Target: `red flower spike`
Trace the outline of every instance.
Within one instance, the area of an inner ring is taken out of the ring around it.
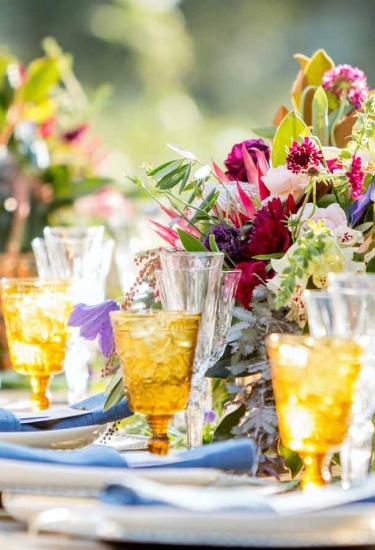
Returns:
[[[226,175],[214,161],[213,162],[213,168],[216,175],[220,182],[223,183],[229,182],[230,180],[229,176]]]
[[[262,178],[263,176],[260,170],[258,170],[258,177],[257,179],[258,183],[259,195],[261,202],[270,196],[270,192],[266,186],[263,182]]]
[[[256,166],[253,160],[244,143],[242,145],[242,150],[244,165],[245,165],[248,182],[255,182],[257,179],[257,173],[258,171]]]
[[[153,229],[158,235],[172,246],[175,247],[178,242],[179,242],[179,237],[176,231],[173,230],[153,220],[147,220],[153,225]]]
[[[255,215],[256,211],[256,210],[252,201],[250,197],[249,197],[241,186],[239,182],[237,180],[237,188],[239,196],[240,201],[246,215],[251,219],[253,219]]]

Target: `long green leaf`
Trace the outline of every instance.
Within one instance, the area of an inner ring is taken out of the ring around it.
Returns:
[[[186,165],[182,165],[170,172],[163,176],[157,183],[157,188],[161,190],[166,190],[174,188],[177,185],[183,180],[186,172]]]
[[[111,381],[106,390],[107,396],[103,409],[106,410],[120,402],[125,395],[122,375],[122,371],[118,371],[113,377]]]
[[[180,161],[173,160],[164,163],[152,169],[146,171],[147,176],[151,176],[150,177],[154,176],[160,172],[164,171],[167,168],[172,165],[179,164],[180,164]]]
[[[293,140],[300,138],[302,136],[306,136],[310,134],[308,127],[300,117],[294,112],[290,112],[283,119],[277,129],[273,143],[272,150],[272,163],[273,167],[284,165],[286,161],[287,151]]]
[[[200,240],[190,234],[186,232],[180,228],[177,228],[177,232],[183,246],[186,251],[191,252],[207,252],[206,248]]]
[[[210,250],[213,252],[220,252],[220,250],[217,245],[215,236],[212,232],[209,237],[209,242]]]
[[[180,184],[179,192],[182,193],[184,190],[189,178],[191,170],[191,165],[189,164],[187,164],[183,173],[183,178]]]
[[[312,106],[312,120],[313,130],[314,134],[318,137],[323,145],[329,145],[329,134],[328,111],[328,99],[326,94],[323,88],[319,86],[316,91],[313,97]]]

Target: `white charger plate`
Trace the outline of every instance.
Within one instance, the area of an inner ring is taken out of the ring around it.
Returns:
[[[373,545],[375,541],[375,505],[351,507],[301,515],[278,516],[265,513],[258,514],[242,512],[199,513],[153,506],[145,507],[112,506],[101,504],[82,505],[74,502],[72,506],[61,507],[44,511],[32,518],[29,525],[32,532],[49,531],[98,540],[159,544],[264,547],[320,547]]]
[[[0,442],[7,443],[24,445],[34,447],[56,449],[72,449],[81,447],[93,443],[106,430],[107,426],[105,423],[104,425],[98,425],[54,430],[50,429],[40,430],[33,432],[0,432]]]

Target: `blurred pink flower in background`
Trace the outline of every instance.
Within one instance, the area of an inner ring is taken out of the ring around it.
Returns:
[[[134,204],[123,196],[121,192],[111,187],[104,187],[95,193],[77,199],[75,203],[75,210],[78,216],[84,216],[102,219],[113,223],[117,225],[127,224],[136,215]]]

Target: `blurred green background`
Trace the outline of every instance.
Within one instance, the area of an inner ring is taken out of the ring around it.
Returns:
[[[139,172],[143,162],[154,163],[172,155],[165,147],[165,142],[174,142],[193,150],[204,160],[214,158],[221,163],[232,143],[250,136],[250,128],[268,125],[280,103],[289,104],[289,91],[298,66],[292,58],[294,52],[311,53],[319,47],[324,47],[337,63],[349,63],[359,66],[367,73],[370,85],[375,83],[375,68],[373,59],[375,0],[188,0],[34,0],[0,0],[0,43],[6,46],[26,62],[40,54],[40,44],[44,36],[54,36],[63,48],[74,55],[76,73],[85,87],[93,92],[104,83],[113,90],[109,96],[107,87],[102,87],[99,95],[103,101],[103,107],[95,116],[94,128],[102,137],[104,144],[112,153],[107,159],[105,169],[107,174],[123,180],[125,173]]]

